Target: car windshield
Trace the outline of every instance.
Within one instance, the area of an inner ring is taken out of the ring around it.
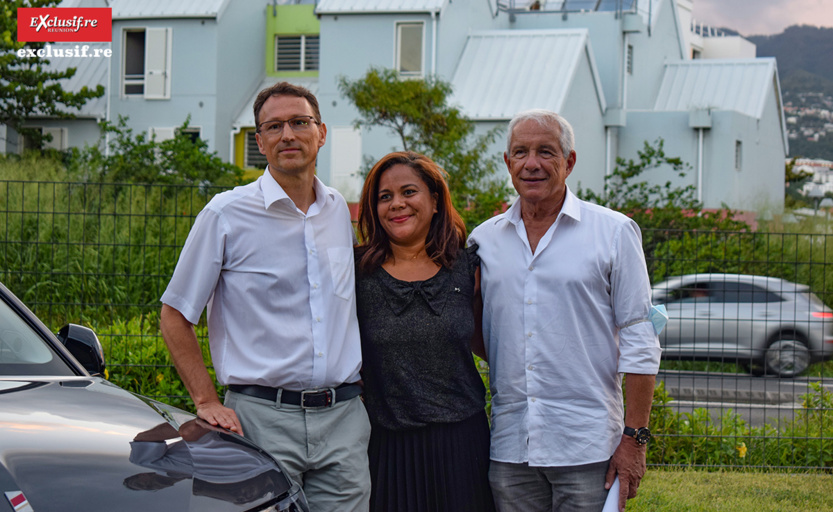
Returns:
[[[9,376],[71,376],[76,375],[73,371],[35,330],[12,308],[5,301],[0,301],[0,377]]]

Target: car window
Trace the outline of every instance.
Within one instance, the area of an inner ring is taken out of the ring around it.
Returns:
[[[711,284],[715,291],[714,295],[720,299],[714,299],[714,302],[733,303],[755,303],[778,302],[782,300],[779,296],[770,292],[763,287],[746,283],[730,282],[715,282]]]
[[[20,376],[24,375],[41,376],[71,376],[75,374],[69,366],[60,358],[43,338],[13,309],[6,302],[0,301],[0,376]]]
[[[668,302],[693,303],[691,302],[709,302],[711,294],[708,285],[710,283],[692,283],[673,290],[669,295]]]

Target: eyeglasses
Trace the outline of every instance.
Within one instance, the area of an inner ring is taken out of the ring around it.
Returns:
[[[285,121],[281,120],[272,120],[261,123],[256,130],[259,132],[273,135],[282,134],[285,125],[288,124],[293,132],[302,132],[310,129],[313,124],[317,125],[320,124],[313,116],[297,116]]]

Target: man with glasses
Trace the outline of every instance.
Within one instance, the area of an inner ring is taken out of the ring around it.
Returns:
[[[184,246],[175,272],[162,298],[161,331],[201,419],[245,435],[282,462],[292,478],[302,484],[312,511],[355,511],[368,509],[370,485],[367,454],[370,426],[364,407],[359,398],[360,340],[355,310],[353,253],[354,237],[347,203],[336,190],[325,186],[315,175],[316,158],[327,134],[315,96],[304,88],[283,82],[261,91],[254,103],[257,142],[269,165],[258,181],[215,196],[198,216]],[[205,365],[193,327],[206,307],[211,357],[219,384],[229,387],[222,405]]]

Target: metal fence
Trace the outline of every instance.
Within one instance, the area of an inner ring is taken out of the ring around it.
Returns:
[[[833,307],[833,235],[813,233],[775,233],[762,229],[752,232],[706,232],[645,229],[643,236],[649,272],[657,290],[654,302],[663,302],[671,316],[663,338],[665,353],[651,422],[656,435],[648,450],[650,464],[708,467],[833,468],[833,362],[818,361],[833,350],[833,339],[827,339],[833,320],[811,296]],[[17,295],[54,331],[69,321],[94,327],[105,349],[110,380],[135,391],[178,405],[189,405],[158,330],[159,301],[195,216],[218,190],[203,187],[0,181],[0,280]],[[678,275],[721,274],[687,281],[661,283]],[[784,282],[749,278],[726,277],[725,273],[783,278]],[[795,378],[789,374],[807,356],[809,367]],[[198,326],[199,339],[206,345],[205,326]],[[775,342],[782,349],[773,357]],[[795,289],[785,282],[807,286]]]

